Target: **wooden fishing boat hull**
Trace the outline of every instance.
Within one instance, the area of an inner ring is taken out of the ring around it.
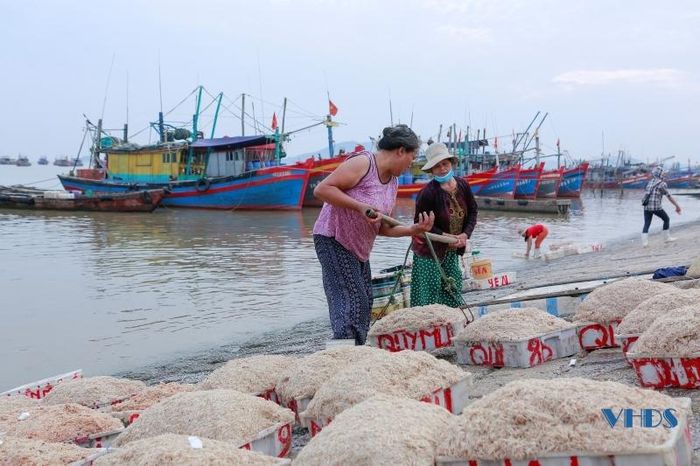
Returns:
[[[92,196],[63,197],[47,198],[41,190],[34,194],[18,191],[0,191],[0,208],[26,209],[37,210],[80,211],[113,212],[151,212],[157,208],[166,193],[163,189],[158,189],[124,193],[105,194]]]
[[[294,167],[309,170],[309,178],[307,186],[304,193],[303,204],[304,207],[320,207],[324,204],[312,194],[317,185],[346,160],[346,155],[323,160],[309,160],[297,163]]]
[[[537,196],[537,192],[541,181],[541,177],[545,163],[541,163],[537,166],[529,169],[520,169],[516,182],[514,199],[535,199]]]
[[[551,171],[546,171],[542,173],[536,196],[538,199],[543,198],[556,198],[560,183],[561,183],[562,175],[563,170],[553,170]]]
[[[514,167],[500,172],[490,171],[482,173],[469,175],[467,179],[472,189],[473,194],[486,197],[491,197],[511,199],[515,196],[516,182],[520,168]]]
[[[580,198],[583,184],[588,168],[589,164],[585,162],[572,169],[564,171],[561,178],[561,182],[557,190],[557,197],[568,198]]]
[[[637,176],[624,179],[621,182],[621,187],[625,189],[645,189],[648,182],[651,178],[651,175],[640,175],[642,176]]]
[[[163,206],[176,207],[233,210],[297,210],[301,209],[309,178],[309,170],[289,166],[276,166],[246,172],[240,175],[208,178],[188,181],[177,181],[169,183],[128,183],[109,179],[97,180],[59,175],[63,187],[68,191],[117,193],[148,189],[164,189],[169,190],[162,202]]]

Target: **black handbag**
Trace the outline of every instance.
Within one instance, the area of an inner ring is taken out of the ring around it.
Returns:
[[[646,206],[648,205],[651,194],[650,192],[647,192],[642,199],[642,206]]]

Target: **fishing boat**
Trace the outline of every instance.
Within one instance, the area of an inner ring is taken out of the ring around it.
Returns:
[[[43,156],[39,158],[37,162],[39,166],[40,165],[48,165],[48,158],[44,156]]]
[[[479,196],[510,199],[514,198],[516,182],[520,169],[519,165],[499,171],[494,170],[475,174],[468,175],[467,179],[474,195]]]
[[[0,157],[0,165],[16,165],[16,159],[14,159],[8,156],[2,156],[4,157]]]
[[[308,170],[309,178],[304,194],[303,201],[303,207],[321,207],[323,202],[316,198],[313,192],[316,186],[346,160],[348,155],[344,154],[326,159],[317,160],[311,157],[303,161],[298,162],[293,167]]]
[[[538,198],[556,198],[559,187],[561,182],[564,169],[560,167],[559,169],[543,171],[540,177],[540,184],[539,184],[536,197]]]
[[[83,170],[83,176],[58,175],[65,190],[83,192],[125,192],[148,189],[167,189],[168,193],[163,200],[163,206],[218,209],[265,210],[293,210],[302,208],[303,198],[309,178],[309,170],[290,166],[280,166],[278,160],[273,160],[268,150],[271,139],[267,136],[242,136],[205,139],[200,139],[191,143],[184,141],[167,142],[153,146],[115,145],[97,150],[105,155],[105,168],[92,169],[94,175],[88,175],[87,170]],[[267,159],[259,160],[263,153]]]
[[[157,208],[163,198],[165,191],[160,189],[123,193],[92,195],[90,196],[77,193],[70,193],[63,191],[45,191],[33,188],[19,187],[0,187],[0,208],[41,210],[81,211],[122,212],[151,212]]]
[[[66,167],[72,167],[73,165],[73,161],[71,161],[69,157],[65,156],[66,157],[58,157],[54,160],[53,165],[57,166]]]
[[[565,169],[562,174],[561,181],[557,190],[557,197],[566,198],[580,198],[583,184],[589,164],[588,162],[584,162],[571,169]]]
[[[32,165],[27,156],[19,156],[16,162],[16,166],[21,167],[27,167]]]
[[[520,169],[516,180],[515,193],[515,199],[534,199],[537,197],[537,193],[541,180],[541,176],[544,170],[544,162],[542,162],[529,169]]]
[[[620,182],[620,186],[625,189],[644,189],[651,178],[651,174],[643,174],[635,175],[623,178]]]
[[[682,171],[674,171],[669,173],[666,181],[669,188],[678,189],[688,189],[693,188],[699,176],[691,170],[684,170]]]

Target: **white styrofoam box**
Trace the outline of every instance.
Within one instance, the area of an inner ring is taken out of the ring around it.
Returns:
[[[108,448],[119,434],[125,430],[123,428],[112,431],[99,433],[87,436],[78,437],[74,439],[74,443],[82,447],[95,448]]]
[[[282,406],[283,406],[291,410],[295,413],[295,417],[296,423],[308,428],[308,425],[303,425],[302,421],[299,414],[305,411],[312,399],[312,397],[303,397],[301,398],[295,398],[286,404],[282,402]]]
[[[75,198],[75,194],[73,192],[61,191],[47,191],[43,192],[43,194],[44,199],[71,199]]]
[[[618,334],[614,336],[616,340],[620,344],[623,353],[628,362],[631,364],[628,357],[628,353],[632,352],[634,347],[634,343],[637,341],[641,334],[626,334],[624,335]]]
[[[622,319],[617,319],[607,322],[589,322],[581,324],[578,328],[579,341],[581,348],[590,351],[597,349],[615,347],[619,347],[620,343],[617,339],[616,334],[616,330]]]
[[[458,363],[465,365],[480,365],[492,367],[513,367],[526,368],[535,366],[550,360],[570,356],[577,353],[580,349],[576,328],[572,328],[551,332],[518,341],[499,341],[495,342],[483,341],[467,341],[455,340],[456,355]]]
[[[466,320],[460,328],[455,329],[453,323],[449,323],[415,331],[397,330],[390,333],[377,335],[368,336],[368,345],[394,352],[408,350],[420,351],[451,347],[453,343],[453,336],[466,326]]]
[[[266,391],[255,395],[256,396],[275,403],[279,405],[280,401],[279,397],[274,388],[271,389]]]
[[[673,387],[677,388],[694,389],[700,388],[700,355],[696,355],[689,357],[681,357],[669,355],[649,355],[631,352],[627,356],[635,371],[642,387],[661,388],[668,388]]]
[[[507,303],[491,305],[483,305],[475,307],[475,311],[476,317],[480,317],[494,311],[516,308],[531,307],[544,310],[550,314],[559,317],[566,317],[574,315],[577,307],[586,295],[578,296],[562,296],[539,299],[531,300],[517,300]]]
[[[495,460],[470,459],[449,457],[437,457],[436,466],[612,466],[691,466],[692,462],[693,451],[690,427],[688,422],[691,400],[687,398],[678,398],[683,403],[684,408],[678,420],[678,425],[673,428],[669,438],[662,446],[651,446],[644,449],[637,449],[632,453],[622,452],[614,454],[590,452],[579,452],[549,453],[522,460],[507,459]]]
[[[473,378],[470,373],[462,379],[449,387],[441,387],[437,388],[430,393],[422,397],[420,401],[437,405],[442,407],[454,414],[460,414],[466,405],[468,397],[468,391],[473,382]],[[324,418],[311,418],[307,416],[302,412],[300,416],[302,425],[308,429],[312,437],[318,434],[321,430],[332,422],[332,419]]]
[[[17,396],[22,395],[34,399],[42,399],[52,390],[54,386],[65,380],[70,380],[80,378],[82,377],[82,370],[78,369],[67,373],[47,378],[20,386],[7,391],[0,394],[0,396]]]
[[[473,290],[494,289],[512,285],[516,282],[517,275],[516,272],[505,272],[503,273],[497,273],[487,279],[478,279],[468,278],[463,281],[463,285],[462,292]]]
[[[287,423],[279,423],[257,434],[253,440],[240,447],[246,449],[275,457],[285,458],[290,452],[292,445],[292,422]]]

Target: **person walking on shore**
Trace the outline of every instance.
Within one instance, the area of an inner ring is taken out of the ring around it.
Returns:
[[[371,218],[366,214],[369,210],[387,215],[393,210],[398,190],[397,177],[410,167],[420,146],[420,139],[406,124],[385,128],[376,153],[364,151],[352,155],[314,189],[314,195],[324,203],[313,230],[314,244],[322,270],[323,285],[327,300],[334,339],[343,340],[353,339],[356,345],[364,345],[369,328],[372,303],[370,253],[377,235],[397,237],[418,235],[431,230],[434,220],[434,213],[421,212],[415,224],[408,226],[391,226],[382,222],[380,217]]]
[[[441,304],[458,308],[460,304],[458,297],[446,290],[441,275],[439,267],[455,282],[457,294],[461,292],[462,276],[458,257],[464,254],[467,243],[472,234],[476,224],[478,207],[468,183],[462,178],[454,176],[453,169],[457,162],[456,158],[450,154],[444,143],[433,143],[426,151],[427,163],[422,167],[423,171],[430,172],[433,176],[433,180],[422,188],[417,196],[414,221],[418,221],[421,212],[435,212],[435,221],[431,232],[457,238],[458,242],[452,245],[441,243],[433,243],[433,248],[440,264],[436,263],[424,236],[414,236],[412,241],[413,261],[411,284],[411,307],[433,304]]]
[[[664,174],[663,169],[659,166],[655,166],[652,171],[652,179],[648,182],[642,202],[644,209],[644,224],[642,234],[642,243],[643,247],[648,247],[648,232],[654,215],[658,216],[663,222],[664,241],[671,242],[676,240],[670,234],[670,218],[662,206],[663,197],[667,196],[669,200],[675,207],[677,214],[681,215],[681,208],[674,198],[669,194],[667,184],[664,180]]]
[[[525,257],[528,258],[532,247],[533,239],[535,246],[533,256],[536,259],[541,257],[541,252],[540,248],[543,242],[548,235],[549,231],[545,225],[539,223],[528,227],[519,227],[518,233],[523,237],[527,244],[526,248]]]

